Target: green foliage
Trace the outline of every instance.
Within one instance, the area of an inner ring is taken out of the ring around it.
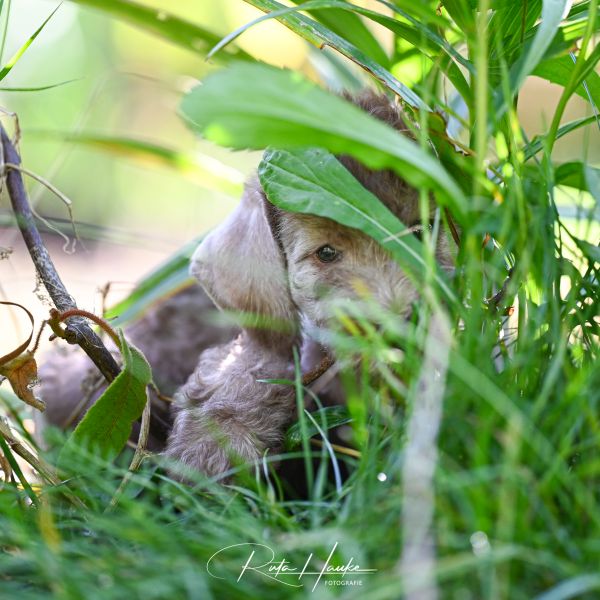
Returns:
[[[287,27],[311,43],[320,48],[326,45],[334,49],[369,72],[384,85],[402,98],[410,105],[419,107],[426,108],[424,101],[414,92],[395,78],[387,69],[367,55],[345,38],[336,34],[320,23],[301,14],[295,13],[281,15],[278,20]],[[244,0],[248,3],[265,12],[277,11],[286,8],[282,4],[274,0]]]
[[[313,422],[306,425],[306,430],[303,434],[299,421],[289,428],[286,434],[285,448],[292,449],[302,444],[303,439],[307,436],[311,438],[322,432],[327,432],[332,429],[348,424],[352,422],[352,418],[349,414],[347,408],[340,406],[333,406],[320,409],[312,413]]]
[[[224,39],[196,25],[133,2],[73,0],[106,12],[195,52],[207,53],[217,45],[217,59],[244,58],[209,76],[182,99],[181,112],[194,131],[209,140],[236,149],[267,149],[260,166],[261,182],[270,200],[286,210],[317,214],[361,230],[383,244],[410,273],[421,294],[408,321],[372,305],[349,307],[329,335],[339,361],[348,407],[304,412],[286,434],[286,449],[253,465],[232,468],[234,483],[224,485],[198,474],[190,487],[172,480],[160,456],[148,456],[137,473],[128,472],[128,451],[115,458],[144,405],[149,368],[134,348],[123,345],[127,367],[72,435],[101,449],[63,455],[68,472],[79,473],[78,481],[31,486],[7,444],[1,445],[21,484],[3,483],[0,494],[0,585],[5,596],[80,598],[237,598],[364,597],[385,600],[419,592],[419,585],[441,598],[550,599],[597,597],[600,511],[596,500],[600,469],[600,330],[599,169],[580,155],[560,164],[554,151],[557,140],[597,127],[599,46],[593,44],[600,27],[596,1],[576,3],[563,20],[564,0],[506,0],[382,1],[368,9],[340,0],[295,1],[291,7],[272,0],[245,0],[317,48],[329,47],[329,78],[336,90],[356,68],[404,107],[410,140],[298,73],[255,63],[228,43],[259,21],[254,21]],[[245,542],[269,545],[293,564],[303,564],[310,552],[324,561],[335,542],[332,562],[339,566],[350,559],[376,571],[357,589],[326,587],[283,588],[281,582],[252,573],[237,582]],[[440,208],[432,232],[425,231],[420,244],[332,155],[349,154],[371,167],[392,169],[419,189],[423,209],[431,197]],[[108,312],[123,324],[186,282],[190,245],[141,282],[131,296]],[[533,74],[562,86],[562,95],[546,130],[529,141],[519,117],[524,82]],[[81,134],[79,141],[135,159],[153,159],[177,168],[182,156],[159,145]],[[443,279],[430,258],[449,215],[460,227],[460,241],[454,278]],[[433,553],[430,569],[402,571],[415,531]],[[221,579],[205,569],[214,552],[233,547]],[[589,115],[564,123],[566,104],[576,94],[587,104]],[[411,455],[426,464],[415,472],[423,495],[411,496]],[[17,430],[26,438],[25,427],[11,402],[0,396]],[[295,381],[276,382],[296,386],[298,409],[305,399],[298,367]],[[451,340],[435,335],[439,321],[451,326]],[[383,30],[394,38],[389,56],[379,39]],[[51,463],[66,441],[59,436],[48,454]],[[430,510],[431,523],[410,519],[420,509]],[[76,493],[83,507],[64,497],[65,488]],[[415,430],[430,443],[413,447]],[[116,410],[127,414],[114,431]],[[403,80],[418,71],[412,90]],[[426,422],[414,422],[422,410],[429,410]],[[442,393],[437,407],[431,384]]]
[[[284,148],[295,148],[317,143],[332,152],[350,154],[373,169],[392,168],[416,187],[425,186],[439,190],[441,199],[460,217],[465,213],[465,201],[460,189],[440,164],[415,143],[350,103],[324,91],[295,73],[255,64],[238,64],[227,70],[217,72],[184,98],[181,108],[183,115],[192,127],[213,142],[237,148],[262,148],[269,146]]]
[[[0,70],[0,81],[4,79],[11,71],[15,65],[45,27],[54,15],[58,9],[55,9],[26,41],[4,66]]]
[[[61,454],[61,463],[69,459],[64,457],[79,452],[81,448],[88,448],[106,458],[115,458],[125,446],[130,435],[133,423],[140,418],[147,401],[146,389],[152,378],[150,366],[140,351],[126,341],[122,333],[120,333],[120,346],[123,362],[123,369],[88,411],[68,439]]]

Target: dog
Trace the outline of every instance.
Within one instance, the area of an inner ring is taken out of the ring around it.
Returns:
[[[167,458],[210,476],[221,476],[237,464],[256,461],[268,451],[275,451],[280,447],[285,429],[297,414],[294,386],[264,381],[294,378],[294,348],[309,347],[309,331],[328,329],[332,322],[333,308],[339,302],[360,302],[366,294],[382,308],[406,318],[419,296],[416,287],[395,260],[378,244],[364,233],[320,216],[288,212],[270,204],[256,176],[249,181],[237,210],[202,242],[192,257],[191,271],[218,308],[256,316],[256,323],[247,323],[234,340],[204,351],[193,373],[175,395],[173,410],[174,421],[165,452]],[[418,192],[392,171],[371,171],[349,156],[339,156],[339,160],[362,185],[376,196],[418,237],[422,232]],[[384,96],[368,92],[349,99],[367,112],[403,133],[407,131],[400,109]],[[443,231],[436,241],[435,257],[441,269],[451,270],[455,259],[450,232]],[[277,324],[272,328],[259,327],[259,321]],[[436,207],[430,203],[431,217]]]
[[[360,303],[365,295],[388,311],[406,319],[419,296],[415,285],[385,250],[365,234],[322,217],[284,211],[269,202],[256,175],[249,180],[239,206],[227,220],[204,239],[192,257],[190,271],[201,285],[183,290],[161,303],[125,332],[128,339],[142,350],[151,364],[157,386],[168,395],[175,391],[170,413],[159,398],[153,397],[153,419],[149,447],[186,468],[221,478],[233,465],[255,461],[266,452],[279,449],[286,428],[296,417],[296,394],[293,386],[264,382],[270,380],[295,379],[294,348],[300,349],[303,370],[310,371],[330,349],[311,338],[311,332],[329,329],[335,306],[341,302]],[[95,368],[78,350],[69,349],[66,353],[54,353],[40,371],[42,396],[47,404],[46,421],[64,428],[75,424],[102,391],[104,385],[84,385]],[[391,170],[371,171],[348,155],[337,158],[365,188],[379,198],[417,237],[422,233],[418,192]],[[346,99],[405,135],[408,131],[399,108],[386,97],[369,91]],[[450,233],[443,230],[436,241],[436,260],[442,269],[453,270],[455,253]],[[240,327],[215,327],[206,317],[214,307],[247,315]],[[333,402],[344,401],[335,381],[323,393]],[[431,216],[436,207],[430,202]]]

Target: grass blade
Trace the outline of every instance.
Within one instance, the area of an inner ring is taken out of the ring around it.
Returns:
[[[55,8],[39,27],[0,70],[0,81],[4,79],[10,72],[15,65],[51,19],[60,7],[60,5]]]
[[[320,48],[328,46],[339,52],[363,68],[390,90],[398,95],[411,106],[426,110],[430,110],[426,103],[415,93],[397,79],[386,69],[366,55],[355,46],[342,37],[337,35],[316,21],[297,13],[280,16],[278,20],[284,25],[311,43]],[[264,12],[283,9],[285,6],[274,0],[243,0]]]
[[[220,36],[207,29],[164,11],[148,7],[129,0],[70,0],[77,4],[98,9],[112,16],[127,22],[150,33],[157,35],[168,41],[193,52],[206,53],[213,46],[219,42]],[[225,54],[221,55],[221,60],[238,59],[248,60],[252,57],[243,51],[231,46]]]

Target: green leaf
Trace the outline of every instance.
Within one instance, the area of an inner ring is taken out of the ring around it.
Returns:
[[[443,0],[441,3],[454,21],[467,36],[473,32],[475,28],[474,12],[468,0]]]
[[[137,318],[147,310],[156,302],[178,291],[192,283],[192,279],[189,274],[189,260],[202,238],[198,238],[191,241],[179,250],[164,263],[139,282],[129,296],[111,308],[105,313],[104,317],[111,320],[111,325],[120,326]]]
[[[552,41],[560,24],[567,4],[567,0],[544,0],[542,6],[541,23],[531,44],[522,58],[515,66],[512,84],[515,92],[520,88],[525,79],[533,70],[542,59],[546,50]]]
[[[593,197],[598,207],[600,207],[600,169],[591,167],[589,165],[585,165],[584,172],[587,189]]]
[[[108,459],[114,458],[124,448],[131,433],[133,423],[140,417],[147,401],[146,386],[151,382],[152,376],[150,366],[141,352],[125,340],[123,333],[119,332],[123,362],[123,369],[89,410],[68,439],[61,453],[61,463],[64,462],[65,454],[75,451],[80,447],[86,447]]]
[[[225,146],[259,149],[269,146],[288,149],[304,146],[320,146],[336,154],[350,154],[372,169],[391,168],[414,187],[427,187],[437,192],[439,202],[448,207],[460,223],[467,210],[467,202],[461,189],[438,161],[416,143],[347,101],[322,90],[296,73],[256,64],[238,64],[230,68],[213,74],[183,99],[181,110],[189,125],[208,139]]]
[[[376,0],[381,4],[406,18],[413,23],[413,19],[419,23],[433,26],[439,30],[449,30],[453,28],[453,23],[446,17],[440,14],[427,3],[416,2],[413,0]]]
[[[414,92],[403,84],[377,62],[365,54],[343,37],[336,34],[313,19],[295,12],[291,14],[284,14],[276,19],[300,36],[319,48],[329,46],[359,65],[372,75],[381,83],[400,97],[411,106],[426,110],[430,110],[426,103]],[[284,5],[274,0],[243,0],[264,12],[276,11],[287,8]]]
[[[333,155],[322,149],[305,149],[292,152],[276,150],[267,151],[259,167],[259,175],[262,186],[270,202],[286,210],[312,214],[332,219],[348,227],[360,230],[377,241],[393,255],[412,277],[417,284],[424,281],[427,266],[423,258],[421,243],[409,233],[405,225],[376,197],[362,186],[353,176]],[[437,283],[448,299],[453,299],[453,294],[441,276],[436,274]]]
[[[574,63],[570,56],[565,56],[541,62],[532,73],[537,76],[564,87],[569,83],[574,67]],[[600,75],[596,72],[592,70],[585,79],[589,92],[589,96],[582,82],[575,90],[575,93],[587,101],[591,98],[596,105],[600,107]]]
[[[594,168],[578,161],[563,163],[556,168],[554,177],[556,185],[564,185],[589,192],[598,197],[600,190],[600,169]]]
[[[44,28],[60,7],[60,5],[55,8],[39,27],[28,39],[3,67],[0,71],[0,81],[4,79],[9,73],[21,57]]]
[[[571,238],[575,243],[587,259],[592,263],[598,263],[600,266],[600,246],[592,244],[584,240],[571,236]]]
[[[342,406],[332,406],[323,408],[311,413],[315,421],[323,431],[328,431],[337,427],[350,423],[353,419],[351,418],[347,408]],[[285,447],[289,450],[299,446],[303,440],[301,427],[299,422],[295,422],[287,431],[285,437]],[[320,433],[314,423],[309,421],[305,423],[306,432],[309,438]]]
[[[210,48],[219,42],[220,36],[198,25],[159,9],[154,9],[129,0],[70,0],[80,5],[99,9],[112,16],[118,18],[150,33],[157,35],[170,42],[191,51],[206,54]],[[219,57],[223,60],[234,58],[247,60],[251,58],[248,54],[241,50],[232,46],[227,52]]]
[[[317,11],[318,19],[328,25],[332,31],[344,36],[349,42],[353,39],[342,26],[346,17],[355,19],[368,31],[357,15],[361,15],[381,25],[394,33],[400,38],[406,40],[430,60],[434,60],[437,52],[442,51],[450,58],[457,61],[472,72],[474,68],[471,62],[466,59],[434,31],[408,16],[410,26],[386,15],[348,3],[344,0],[312,0],[306,1],[295,7],[285,7],[279,10],[271,12],[244,25],[227,36],[210,52],[209,56],[221,49],[251,27],[258,23],[271,18],[278,18],[300,11]],[[466,100],[470,101],[470,89],[461,71],[451,62],[447,67],[449,77],[457,89]],[[372,54],[371,58],[376,58],[380,64],[386,65],[390,62],[384,53],[382,58]],[[349,23],[347,29],[352,30]]]
[[[532,72],[543,58],[548,48],[552,42],[561,22],[563,13],[568,0],[543,0],[541,22],[532,41],[525,46],[525,50],[510,71],[510,88],[513,95],[517,94],[526,79]],[[504,95],[501,90],[497,92],[495,100],[497,116],[503,113],[506,108]]]
[[[535,36],[535,31],[531,30],[540,16],[542,8],[542,0],[529,0],[525,2],[518,2],[494,3],[494,11],[490,19],[488,27],[488,37],[490,41],[490,61],[492,65],[497,57],[497,45],[493,42],[498,39],[502,40],[501,48],[504,60],[511,64],[523,54],[524,45],[531,41]]]
[[[48,90],[70,84],[82,80],[80,79],[73,79],[60,82],[55,84],[51,84],[42,86],[26,87],[9,87],[11,88],[0,87],[0,92],[36,92]]]

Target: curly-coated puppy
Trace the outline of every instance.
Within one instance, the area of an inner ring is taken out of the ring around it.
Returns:
[[[166,455],[208,475],[222,474],[237,462],[248,462],[279,446],[286,425],[294,418],[296,404],[294,387],[268,383],[264,379],[293,378],[293,348],[306,343],[306,331],[327,326],[332,315],[332,306],[341,301],[358,302],[367,295],[384,308],[405,317],[419,296],[415,286],[387,251],[361,231],[343,226],[327,218],[284,211],[269,203],[256,177],[248,183],[238,209],[204,240],[192,258],[191,271],[219,308],[254,314],[258,321],[275,323],[275,328],[245,327],[235,341],[204,351],[193,374],[176,395],[173,427],[167,445]],[[371,171],[351,158],[342,156],[340,160],[361,184],[375,195],[406,225],[418,234],[421,227],[418,192],[391,171]],[[397,107],[385,97],[370,92],[353,99],[354,103],[399,131],[407,131]],[[453,264],[452,238],[444,232],[437,240],[436,257],[441,268],[451,269]]]

